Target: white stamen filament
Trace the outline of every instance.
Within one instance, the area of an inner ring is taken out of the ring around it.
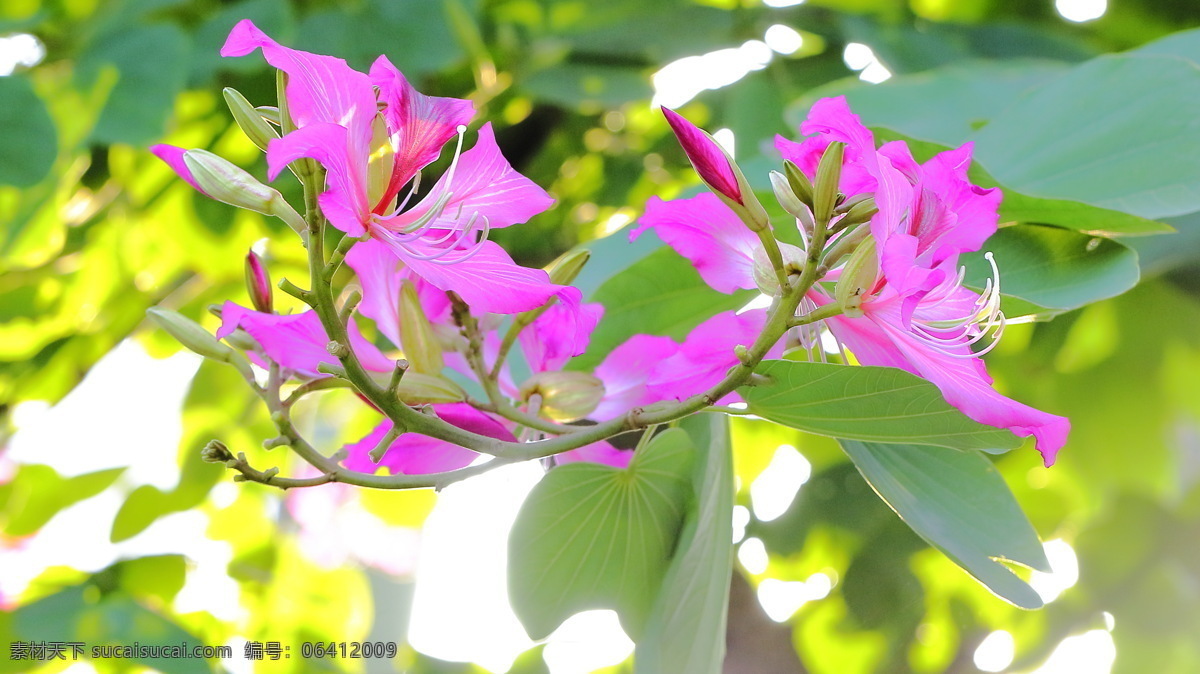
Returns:
[[[992,277],[988,279],[982,293],[974,303],[974,310],[968,314],[958,318],[938,320],[925,320],[913,319],[912,334],[926,345],[946,355],[956,358],[974,358],[990,352],[999,342],[1008,321],[1000,309],[1001,300],[999,271],[992,252],[986,252],[985,256],[992,269]],[[961,268],[955,281],[936,302],[920,308],[924,311],[939,306],[952,297],[962,286],[966,270]],[[992,342],[981,350],[973,352],[968,348],[990,334]],[[967,346],[966,353],[961,351]]]

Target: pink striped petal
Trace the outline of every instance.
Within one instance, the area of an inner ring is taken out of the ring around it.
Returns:
[[[395,162],[389,186],[381,203],[390,203],[400,189],[412,179],[415,173],[438,158],[444,145],[457,134],[457,128],[469,124],[474,115],[474,104],[468,100],[426,96],[416,91],[398,69],[384,56],[380,56],[371,67],[370,74],[373,84],[379,88],[379,100],[386,105],[382,112],[395,146]]]
[[[659,399],[675,398],[679,400],[702,393],[720,381],[729,369],[739,362],[733,350],[739,344],[749,347],[763,330],[766,322],[766,311],[762,308],[737,314],[730,312],[720,313],[705,321],[691,331],[677,352],[654,368],[647,381],[647,391]],[[782,342],[772,348],[767,357],[777,357],[782,354]]]
[[[474,147],[462,154],[452,177],[448,172],[442,176],[426,197],[410,210],[392,218],[382,220],[380,224],[397,232],[426,214],[442,194],[449,190],[453,195],[440,216],[434,219],[432,227],[439,229],[453,229],[476,214],[487,220],[491,228],[501,228],[524,222],[549,208],[555,202],[544,190],[512,168],[497,147],[491,124],[487,123],[479,131],[479,137]]]
[[[308,377],[326,376],[316,370],[320,363],[335,365],[339,361],[327,351],[329,339],[315,311],[309,310],[298,314],[282,315],[260,313],[228,301],[222,306],[222,325],[215,335],[222,339],[238,327],[247,332],[261,346],[265,356],[282,367]],[[379,372],[390,372],[394,365],[376,347],[362,337],[356,326],[350,324],[350,343],[366,369]]]
[[[605,421],[623,414],[636,407],[646,405],[660,400],[647,390],[647,380],[652,370],[679,350],[679,345],[671,337],[648,335],[635,335],[611,352],[594,371],[595,376],[601,380],[605,389],[604,398],[589,417],[597,421]]]
[[[368,454],[380,444],[392,427],[392,422],[386,419],[361,441],[346,446],[347,456],[342,463],[349,469],[373,474],[379,466],[383,466],[392,474],[426,474],[453,470],[470,465],[480,455],[475,452],[441,440],[416,433],[403,433],[391,443],[378,464],[373,462]],[[511,442],[516,439],[501,423],[464,403],[433,405],[438,417],[454,426],[485,436]]]
[[[605,311],[601,304],[574,305],[560,301],[555,303],[522,332],[518,338],[530,369],[535,373],[561,369],[570,358],[585,351],[590,340],[590,336]]]
[[[367,156],[365,152],[355,154],[350,146],[349,131],[340,125],[329,123],[314,123],[270,142],[267,152],[269,176],[272,180],[292,162],[300,158],[313,158],[326,168],[327,190],[318,197],[323,215],[336,227],[350,236],[362,236],[370,216],[370,208],[367,202]]]
[[[753,255],[760,244],[756,235],[717,197],[710,193],[702,193],[693,198],[665,201],[653,196],[647,203],[645,213],[639,220],[639,226],[630,232],[630,240],[634,240],[648,229],[653,229],[658,236],[681,255],[690,260],[706,283],[719,292],[730,294],[739,289],[752,289],[757,287],[753,275]]]

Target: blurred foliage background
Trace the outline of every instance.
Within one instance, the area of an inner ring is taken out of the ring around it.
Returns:
[[[303,257],[281,226],[198,196],[145,150],[156,141],[213,150],[264,176],[265,161],[232,124],[219,90],[232,85],[257,104],[273,104],[274,76],[258,57],[220,59],[218,49],[235,21],[248,17],[285,45],[344,57],[361,70],[383,52],[425,93],[473,98],[512,164],[553,193],[559,205],[530,223],[496,234],[522,264],[541,265],[577,243],[599,239],[636,219],[649,196],[676,197],[698,183],[651,101],[654,74],[677,59],[743,46],[782,24],[802,39],[731,86],[699,93],[682,111],[704,128],[732,130],[739,159],[753,164],[776,133],[789,134],[818,93],[861,89],[858,44],[898,82],[919,83],[964,63],[1009,68],[1034,82],[1039,74],[1200,25],[1200,8],[1173,0],[1113,0],[1098,20],[1067,22],[1051,0],[816,0],[780,8],[749,0],[245,0],[6,0],[0,7],[0,37],[32,35],[44,46],[44,59],[0,79],[0,448],[18,431],[12,417],[24,402],[62,400],[103,356],[129,337],[160,358],[178,349],[168,337],[143,326],[145,308],[162,303],[213,326],[205,307],[228,298],[245,303],[241,261],[249,246],[266,236],[273,275],[302,277]],[[734,588],[729,671],[976,671],[974,655],[985,638],[1001,629],[1013,637],[1013,672],[1037,668],[1066,638],[1099,631],[1111,635],[1117,672],[1200,672],[1200,665],[1200,333],[1200,212],[1168,217],[1179,233],[1126,240],[1140,255],[1141,283],[1127,293],[1044,322],[1014,327],[988,361],[1001,387],[1012,397],[1072,418],[1075,433],[1056,467],[1045,471],[1029,448],[998,457],[997,466],[1064,569],[1077,559],[1078,580],[1040,612],[1022,612],[997,599],[909,531],[872,493],[832,441],[745,420],[735,423],[735,452],[747,546]],[[411,566],[364,554],[321,559],[311,551],[352,545],[294,514],[303,510],[279,493],[248,486],[214,503],[211,490],[229,476],[200,460],[198,450],[212,436],[254,452],[270,425],[234,375],[204,364],[186,396],[175,486],[144,484],[119,468],[80,475],[0,455],[0,549],[13,560],[60,511],[103,492],[119,494],[124,504],[107,526],[113,541],[131,539],[171,512],[203,512],[209,538],[231,545],[228,576],[238,583],[244,618],[232,621],[178,609],[173,599],[196,577],[184,555],[131,556],[101,569],[46,568],[31,584],[3,588],[0,640],[179,641],[223,645],[236,637],[291,643],[379,638],[402,642]],[[785,443],[798,449],[812,476],[782,516],[762,522],[750,488]],[[421,494],[342,494],[328,498],[327,512],[351,502],[390,530],[416,531],[437,497]],[[820,575],[830,581],[830,593],[772,621],[753,599]],[[637,258],[609,239],[581,283],[591,287]],[[396,662],[412,671],[484,671],[435,661],[409,649]],[[361,435],[363,424],[350,418],[327,434],[331,442]],[[207,671],[196,661],[139,663],[166,671]],[[535,651],[520,659],[512,671],[545,671]],[[321,662],[333,671],[363,671],[364,661]],[[311,671],[312,663],[294,659],[274,670]],[[0,660],[0,671],[24,671],[31,664]],[[340,410],[335,396],[321,403],[323,416]]]

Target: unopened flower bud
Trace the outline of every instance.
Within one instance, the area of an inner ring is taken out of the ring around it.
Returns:
[[[278,133],[263,117],[261,113],[252,106],[242,94],[235,89],[226,87],[223,91],[224,98],[236,123],[243,132],[257,147],[265,152],[270,141],[279,137]]]
[[[466,398],[465,392],[456,384],[444,377],[409,371],[397,386],[396,392],[399,399],[407,405],[461,402]]]
[[[177,312],[159,307],[152,307],[146,310],[149,317],[185,347],[203,357],[233,365],[247,378],[253,379],[253,373],[248,362],[244,357],[223,343],[197,323]]]
[[[833,142],[826,148],[818,166],[813,196],[813,214],[818,224],[827,226],[839,199],[839,184],[844,153],[845,144],[840,142]]]
[[[224,203],[280,218],[297,232],[306,232],[307,226],[303,219],[286,201],[279,192],[263,184],[241,168],[210,152],[199,149],[185,151],[182,158],[197,186],[208,196]]]
[[[245,279],[248,291],[252,304],[257,311],[264,313],[273,313],[273,289],[269,276],[258,255],[251,251],[246,255],[245,266]]]
[[[408,280],[401,285],[399,303],[399,315],[401,347],[410,366],[410,372],[424,373],[434,375],[440,373],[444,366],[441,344],[433,328],[422,307],[414,285]]]
[[[541,415],[553,421],[564,423],[584,418],[596,408],[605,394],[603,383],[596,377],[587,373],[571,371],[538,372],[521,386],[521,397],[527,401],[534,395],[539,395],[542,399],[540,410]]]
[[[214,463],[224,463],[234,458],[228,447],[218,440],[211,440],[201,449],[201,457],[205,462]]]
[[[785,161],[784,165],[786,178],[792,191],[801,202],[812,208],[814,200],[814,189],[812,183],[805,174],[801,171],[797,165],[790,161]]]
[[[727,204],[752,231],[761,231],[769,227],[769,219],[742,172],[727,151],[710,135],[670,109],[663,107],[663,113],[697,173],[722,201]]]
[[[808,208],[797,196],[792,189],[786,176],[776,171],[771,171],[769,175],[774,193],[777,201],[785,211],[798,219],[808,212]]]
[[[843,269],[834,291],[835,299],[842,308],[845,316],[854,318],[863,316],[861,305],[866,295],[871,291],[877,280],[879,271],[875,238],[866,238],[855,250]]]
[[[878,212],[878,208],[873,196],[867,195],[858,195],[850,201],[848,201],[844,208],[845,215],[842,219],[838,221],[838,226],[844,228],[864,223],[868,221],[872,216]],[[838,210],[844,210],[840,206]]]
[[[758,246],[753,253],[753,277],[759,289],[762,293],[772,297],[780,294],[780,290],[778,276],[764,248]],[[798,273],[802,270],[805,258],[805,254],[803,250],[796,246],[782,242],[777,242],[784,264],[784,268],[789,274]]]
[[[554,262],[549,270],[549,276],[552,283],[560,285],[569,285],[574,281],[590,258],[591,252],[585,249],[566,252]]]

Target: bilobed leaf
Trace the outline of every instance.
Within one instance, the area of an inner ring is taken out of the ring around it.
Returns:
[[[828,436],[884,443],[922,443],[957,449],[977,449],[996,451],[1015,447],[1020,443],[1012,433],[973,421],[947,403],[935,385],[916,376],[895,368],[840,365],[814,362],[766,361],[758,372],[774,380],[769,384],[739,389],[753,414],[786,426]]]
[[[1151,218],[1173,216],[1200,210],[1200,71],[1197,65],[1179,57],[1135,54],[1102,56],[1083,64],[1018,99],[973,136],[977,159],[1002,183],[1025,194],[1078,201]]]
[[[1065,311],[1121,294],[1137,284],[1139,277],[1138,256],[1129,248],[1115,241],[1054,227],[1019,225],[1002,228],[985,242],[985,250],[993,252],[1000,274],[1002,293],[1052,310]],[[981,253],[975,253],[959,259],[967,268],[966,284],[980,289],[993,272]]]
[[[691,434],[697,450],[697,461],[693,472],[695,503],[687,515],[680,540],[650,614],[645,635],[637,644],[634,659],[636,673],[719,674],[724,659],[729,590],[733,558],[732,531],[734,479],[728,417],[721,415],[701,415],[687,418],[681,426]]]
[[[674,428],[658,435],[640,450],[626,470],[590,463],[573,463],[552,469],[530,494],[518,514],[509,538],[509,595],[513,609],[533,640],[545,638],[570,616],[584,610],[608,608],[617,610],[624,630],[635,640],[644,632],[650,607],[657,594],[681,528],[690,493],[694,451],[686,433]]]
[[[0,107],[0,183],[26,187],[36,184],[50,171],[57,153],[57,132],[44,104],[34,91],[28,80],[20,75],[0,77],[0,100],[5,101]]]
[[[1022,608],[1033,609],[1044,605],[1036,592],[998,560],[1013,562],[1049,573],[1049,564],[1036,533],[991,462],[977,452],[953,452],[942,448],[919,445],[867,443],[842,439],[841,444],[863,476],[884,501],[918,534],[1002,598]]]
[[[587,369],[599,364],[610,351],[635,334],[663,335],[682,340],[690,330],[715,314],[743,307],[751,298],[749,290],[727,295],[719,293],[707,286],[689,262],[672,250],[664,248],[652,253],[605,282],[588,300],[605,305],[605,317],[593,334],[588,351],[571,362],[572,369]]]

